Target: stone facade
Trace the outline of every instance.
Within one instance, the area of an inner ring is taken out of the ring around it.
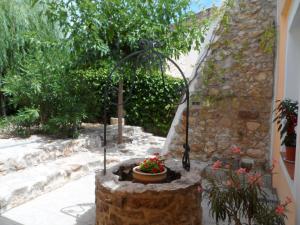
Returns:
[[[214,32],[213,38],[208,48],[208,53],[196,77],[196,89],[191,95],[192,102],[190,108],[190,137],[191,157],[205,161],[215,158],[220,158],[231,156],[230,146],[236,145],[242,148],[242,154],[244,158],[251,158],[257,163],[263,164],[268,158],[270,139],[270,132],[272,112],[274,54],[272,50],[275,34],[274,24],[276,12],[276,0],[236,0],[233,7],[226,10],[220,25]],[[181,155],[184,138],[184,123],[186,119],[185,112],[182,113],[180,121],[175,127],[175,131],[168,149]]]
[[[149,184],[145,185],[140,183],[134,183],[130,181],[118,181],[119,177],[111,172],[119,168],[120,164],[108,170],[106,176],[99,172],[96,176],[96,225],[140,225],[144,224],[151,225],[201,225],[202,214],[201,205],[201,194],[197,191],[202,178],[200,174],[203,168],[192,163],[193,170],[189,172],[184,171],[180,161],[176,160],[167,160],[166,165],[173,170],[181,173],[181,178],[170,183],[156,184]],[[122,167],[130,164],[139,162],[143,159],[132,159],[122,163]]]

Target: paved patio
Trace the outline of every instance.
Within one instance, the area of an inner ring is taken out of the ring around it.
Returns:
[[[0,224],[3,225],[95,225],[95,215],[94,194],[95,190],[94,173],[92,173],[82,178],[67,184],[61,188],[55,190],[37,198],[20,206],[10,210],[0,216]],[[208,213],[207,201],[203,200],[203,225],[213,225],[215,223]]]
[[[3,225],[76,225],[94,225],[94,173],[92,173],[78,180],[69,183],[62,187],[44,195],[13,209],[3,214],[0,218],[0,224]]]

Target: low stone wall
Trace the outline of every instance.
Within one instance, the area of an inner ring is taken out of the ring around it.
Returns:
[[[202,216],[201,201],[201,195],[198,191],[198,187],[201,181],[201,175],[202,168],[192,162],[192,171],[188,172],[184,171],[180,161],[168,160],[165,164],[172,170],[181,173],[181,178],[170,183],[156,184],[150,184],[146,185],[139,183],[134,183],[130,181],[118,181],[119,177],[112,173],[120,167],[120,164],[108,170],[105,176],[100,171],[96,175],[96,225],[186,225],[201,225]],[[138,162],[142,159],[132,159],[121,164],[125,166]]]
[[[0,176],[25,169],[32,166],[36,166],[43,162],[47,162],[61,158],[68,157],[80,152],[102,152],[103,129],[103,125],[95,124],[84,124],[78,139],[54,139],[44,136],[32,135],[31,137],[24,139],[15,138],[7,139],[0,139]],[[123,139],[125,144],[128,143],[143,142],[148,143],[150,137],[156,138],[151,134],[143,132],[142,127],[130,126],[123,126]],[[108,147],[112,148],[116,146],[118,133],[117,132],[118,127],[115,125],[109,125],[107,128],[107,137]]]

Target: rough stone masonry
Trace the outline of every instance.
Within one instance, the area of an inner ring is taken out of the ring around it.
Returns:
[[[127,167],[130,165],[139,163],[143,158],[131,159],[108,169],[106,175],[103,175],[102,171],[96,172],[96,193],[96,225],[186,225],[202,225],[202,209],[201,204],[202,196],[198,190],[201,180],[201,174],[204,168],[205,164],[191,162],[193,170],[189,172],[185,171],[182,167],[181,161],[170,159],[164,163],[168,168],[181,174],[180,178],[169,183],[149,184],[145,184],[129,181],[119,181],[119,176],[112,173],[122,166]]]
[[[213,41],[210,43],[208,53],[197,75],[196,91],[191,94],[192,102],[190,109],[190,145],[192,158],[207,161],[214,157],[221,158],[231,156],[230,146],[235,145],[241,147],[243,157],[253,159],[255,163],[262,164],[268,159],[270,140],[270,132],[272,113],[274,54],[275,32],[276,0],[234,0],[234,6],[227,10],[219,26],[215,31]],[[186,117],[183,111],[180,122],[176,126],[169,149],[181,154],[184,141],[185,121]]]

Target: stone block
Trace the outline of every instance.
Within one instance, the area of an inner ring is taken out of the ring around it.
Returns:
[[[265,154],[262,150],[258,149],[248,149],[246,152],[248,156],[253,158],[260,159],[265,157]]]
[[[247,124],[246,125],[248,130],[253,131],[257,130],[261,125],[260,123],[256,122],[247,122]]]
[[[238,117],[242,119],[249,120],[251,120],[258,119],[260,114],[259,113],[258,111],[252,111],[242,110],[238,112]]]
[[[111,117],[110,120],[110,124],[113,125],[118,125],[118,118],[115,118]],[[123,117],[122,122],[123,127],[125,124],[125,120]]]

